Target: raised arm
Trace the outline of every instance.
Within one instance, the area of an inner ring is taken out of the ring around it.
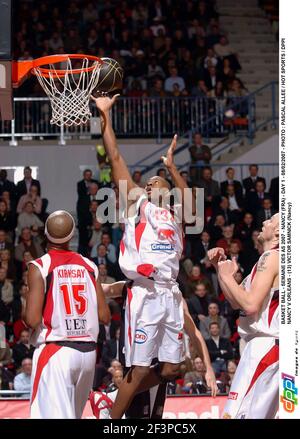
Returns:
[[[112,126],[109,113],[112,107],[116,100],[119,95],[114,95],[112,98],[108,97],[101,97],[97,98],[91,97],[95,102],[98,109],[100,113],[100,120],[103,140],[104,146],[112,168],[113,182],[119,187],[120,180],[127,180],[127,192],[138,186],[133,182],[132,178],[125,161],[121,155],[119,150],[114,132]]]
[[[218,262],[226,260],[226,257],[224,249],[220,247],[215,247],[217,248],[210,249],[207,253],[208,258],[214,267],[217,273],[218,277],[218,281],[220,285],[222,291],[226,298],[230,303],[231,307],[234,309],[240,309],[239,305],[235,299],[231,292],[223,281],[219,274],[218,267]]]
[[[174,152],[176,148],[177,142],[177,134],[175,134],[170,145],[166,155],[161,157],[164,164],[168,170],[174,184],[175,188],[177,188],[181,193],[183,206],[191,200],[191,206],[184,210],[185,215],[186,213],[186,218],[184,218],[187,222],[191,222],[188,217],[195,214],[196,209],[196,205],[194,197],[191,190],[188,186],[185,181],[180,174],[174,162]],[[186,200],[186,195],[190,190],[190,196]]]
[[[255,314],[259,312],[264,300],[272,287],[273,287],[275,279],[278,277],[279,265],[279,259],[278,252],[272,251],[263,254],[259,259],[256,273],[252,282],[250,290],[245,295],[245,291],[241,285],[238,285],[234,278],[233,274],[235,269],[234,262],[230,261],[218,262],[219,269],[219,274],[226,287],[230,292],[241,309],[245,311],[248,314]]]

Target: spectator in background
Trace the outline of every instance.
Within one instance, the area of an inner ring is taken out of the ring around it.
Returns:
[[[264,198],[262,202],[262,208],[257,212],[256,217],[256,225],[258,229],[262,229],[263,222],[269,219],[276,213],[275,209],[273,209],[272,204],[272,202],[270,198]]]
[[[209,326],[209,331],[210,337],[206,341],[207,346],[209,353],[213,369],[217,377],[222,373],[220,372],[225,372],[227,368],[227,361],[234,358],[233,350],[230,341],[226,338],[220,336],[220,328],[218,322],[211,322]]]
[[[14,373],[6,366],[10,366],[12,363],[12,359],[10,347],[8,343],[5,339],[5,329],[4,322],[0,322],[0,390],[13,390]],[[1,337],[1,332],[3,333],[3,337]]]
[[[18,342],[14,345],[12,350],[13,352],[13,357],[17,370],[21,365],[23,360],[26,358],[32,359],[35,347],[31,345],[29,341],[30,339],[29,330],[27,329],[23,329],[20,335],[20,338]]]
[[[42,200],[40,196],[38,194],[38,187],[34,184],[32,184],[29,191],[26,195],[22,195],[20,199],[19,200],[17,207],[17,213],[19,214],[25,210],[25,207],[27,202],[31,202],[33,205],[33,209],[34,213],[38,215],[41,213],[42,207]]]
[[[205,82],[203,79],[201,79],[197,81],[197,85],[192,87],[191,94],[192,96],[199,97],[205,97],[208,95],[208,91],[209,91]]]
[[[6,231],[1,228],[0,229],[0,251],[3,250],[7,249],[11,252],[13,252],[14,248],[11,240],[9,240],[8,233],[7,235]]]
[[[32,202],[31,201],[27,201],[24,207],[24,210],[18,215],[17,229],[19,233],[25,228],[30,228],[34,227],[41,228],[45,225],[44,224],[34,212],[34,206]]]
[[[276,177],[271,180],[269,192],[272,202],[273,208],[276,210],[274,211],[279,211],[279,177]]]
[[[200,281],[196,286],[193,295],[187,299],[188,308],[191,315],[197,327],[199,327],[200,321],[204,319],[208,314],[208,307],[209,303],[208,290],[207,286],[204,282]]]
[[[7,179],[7,172],[5,169],[1,169],[0,172],[0,197],[1,197],[3,192],[7,190],[10,194],[11,199],[14,199],[16,196],[16,188],[15,184],[11,181]]]
[[[0,199],[6,202],[7,208],[7,212],[12,214],[14,217],[16,213],[16,207],[15,198],[12,197],[9,191],[3,191]]]
[[[115,247],[111,242],[111,238],[109,234],[110,233],[103,233],[102,236],[101,244],[103,244],[106,248],[107,252],[107,256],[109,260],[113,264],[117,262],[116,252],[116,248]]]
[[[231,360],[229,360],[227,364],[227,367],[226,372],[222,372],[219,378],[219,381],[221,381],[224,392],[229,393],[232,382],[237,368],[235,361]]]
[[[119,360],[119,355],[120,333],[120,327],[117,327],[115,331],[114,337],[113,337],[109,340],[107,340],[104,344],[102,352],[102,361],[105,366],[105,367],[109,368],[110,365],[113,359]]]
[[[178,76],[178,71],[177,67],[171,67],[169,70],[170,76],[166,78],[164,88],[167,93],[171,93],[173,90],[174,84],[178,84],[178,87],[180,92],[184,90],[186,86],[185,83],[184,79],[180,76]]]
[[[213,49],[214,48],[208,48],[207,51],[207,55],[204,59],[204,63],[203,64],[205,69],[207,69],[211,66],[217,68],[219,61]]]
[[[237,263],[240,271],[243,273],[244,273],[244,266],[246,263],[247,255],[245,255],[242,251],[240,246],[238,242],[232,241],[229,247],[228,259],[235,260],[236,260]]]
[[[201,272],[201,270],[200,266],[196,265],[195,264],[192,268],[191,272],[188,275],[187,289],[189,294],[192,294],[196,287],[196,286],[199,282],[200,281],[205,279],[205,275]]]
[[[101,242],[103,231],[106,229],[103,230],[102,224],[96,219],[94,219],[92,229],[91,227],[91,232],[92,234],[88,245],[89,245],[90,248],[93,248],[94,245],[98,245],[99,242]]]
[[[263,202],[264,198],[269,198],[269,194],[265,191],[265,184],[263,180],[257,180],[255,184],[255,190],[253,191],[249,191],[246,195],[246,204],[249,211],[255,216],[259,210],[263,207]]]
[[[167,96],[167,95],[164,89],[164,84],[162,80],[160,79],[155,79],[153,86],[149,91],[149,96],[152,97],[160,97],[162,98]]]
[[[206,371],[205,366],[201,358],[198,356],[193,359],[193,370],[185,373],[184,378],[184,384],[183,388],[187,394],[188,393],[194,394],[207,393],[208,388],[206,383],[205,376]]]
[[[98,187],[98,182],[94,179],[92,177],[92,172],[90,169],[86,169],[83,173],[83,179],[77,183],[77,191],[78,197],[79,199],[87,197],[89,194],[89,188],[92,183],[96,184]]]
[[[226,196],[228,200],[229,208],[229,209],[232,214],[232,221],[235,225],[236,224],[241,220],[242,213],[244,208],[244,200],[243,196],[239,193],[235,193],[235,188],[233,184],[231,184],[227,186],[227,192]]]
[[[202,166],[209,165],[211,158],[211,152],[209,147],[203,143],[202,137],[200,133],[195,133],[193,139],[193,144],[189,147],[189,151],[191,156],[191,161],[192,165],[190,168],[190,175],[192,182],[197,182],[201,179],[202,173]]]
[[[44,251],[40,244],[38,243],[33,239],[31,231],[29,227],[26,227],[21,230],[20,241],[20,243],[16,246],[15,251],[15,259],[22,264],[24,252],[28,251],[35,260],[44,254]]]
[[[135,170],[132,175],[132,178],[135,184],[140,187],[143,188],[145,188],[145,184],[143,180],[142,182],[142,175],[141,171],[137,170]]]
[[[235,173],[235,172],[234,168],[230,167],[226,169],[226,175],[227,179],[225,181],[221,182],[220,186],[221,194],[226,197],[227,192],[227,188],[229,184],[234,186],[235,193],[237,197],[241,197],[243,195],[243,191],[241,183],[237,180],[234,179]]]
[[[248,192],[254,192],[255,190],[255,186],[257,181],[262,181],[264,182],[264,186],[266,186],[265,179],[262,177],[258,176],[258,172],[259,168],[257,164],[252,164],[250,165],[249,166],[249,172],[250,176],[244,179],[243,180],[243,185],[247,195]]]
[[[111,382],[108,386],[107,389],[107,393],[112,392],[113,392],[118,389],[123,380],[123,374],[124,376],[123,370],[122,368],[118,368],[114,370],[113,369],[112,374]]]
[[[219,315],[220,310],[219,309],[219,305],[215,302],[211,302],[208,307],[208,316],[200,320],[199,328],[204,338],[206,339],[210,338],[210,324],[213,322],[217,322],[219,326],[219,333],[220,337],[226,338],[230,339],[231,333],[227,320],[223,316]]]
[[[249,212],[245,212],[242,219],[241,223],[237,225],[236,229],[236,233],[235,233],[237,237],[242,243],[251,241],[252,233],[253,232],[255,228],[254,219],[253,215]]]
[[[217,247],[220,247],[224,249],[226,255],[228,255],[229,254],[230,246],[232,242],[237,242],[241,249],[241,243],[237,238],[233,239],[233,226],[224,226],[223,229],[223,238],[219,239],[216,244]]]
[[[112,277],[107,275],[107,269],[105,264],[101,264],[98,266],[99,272],[99,279],[101,283],[107,284],[111,284],[115,282],[116,281],[115,278]]]
[[[27,195],[25,194],[29,193],[31,185],[36,185],[38,188],[38,194],[40,197],[41,191],[40,183],[39,181],[32,178],[32,169],[28,166],[27,165],[24,169],[24,176],[23,180],[19,181],[16,188],[17,192],[18,199],[23,195]]]
[[[0,270],[0,299],[4,304],[7,308],[12,303],[13,299],[14,291],[12,282],[7,278],[7,271],[6,269],[1,267]]]
[[[235,52],[233,48],[229,44],[227,38],[223,34],[220,38],[219,43],[215,44],[213,48],[217,56],[221,58],[223,60],[225,57],[229,60],[233,70],[240,70],[241,67],[238,60],[238,56]]]
[[[6,270],[6,275],[8,280],[12,282],[16,282],[16,268],[9,249],[3,249],[5,250],[0,250],[0,267],[5,270]]]
[[[209,167],[204,167],[202,173],[202,177],[199,181],[198,186],[202,188],[204,188],[204,196],[206,207],[211,205],[213,201],[213,199],[219,195],[220,195],[220,191],[219,184],[216,180],[213,180],[212,175],[212,169]]]
[[[15,218],[12,212],[8,212],[7,205],[6,201],[0,199],[0,229],[5,231],[10,236],[11,240],[13,239],[14,231],[16,224]]]
[[[31,385],[32,363],[32,359],[27,357],[26,357],[22,359],[21,367],[22,365],[21,373],[17,374],[14,380],[14,390],[20,391],[24,391],[25,393],[19,396],[21,396],[28,397],[30,393],[31,389]]]
[[[217,241],[223,237],[223,229],[225,225],[225,219],[223,215],[222,214],[218,214],[214,217],[216,218],[212,217],[208,224],[208,229],[213,241]]]
[[[229,199],[226,197],[221,197],[219,204],[213,207],[213,214],[214,216],[218,215],[222,215],[224,217],[225,221],[225,225],[230,225],[234,223],[237,223],[239,218],[234,213],[229,207]]]

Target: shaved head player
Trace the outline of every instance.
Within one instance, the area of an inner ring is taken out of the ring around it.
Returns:
[[[270,419],[274,418],[278,410],[279,402],[279,213],[264,221],[262,229],[258,237],[259,242],[263,245],[264,252],[254,266],[251,272],[239,286],[233,277],[238,268],[235,261],[225,260],[224,249],[216,248],[208,251],[208,257],[217,269],[219,281],[223,292],[233,307],[241,310],[239,320],[239,334],[247,342],[232,383],[222,418]]]
[[[30,262],[28,277],[29,290],[26,304],[25,321],[28,326],[33,329],[31,341],[36,347],[33,358],[32,384],[31,395],[31,418],[81,418],[93,381],[96,358],[96,345],[99,328],[99,320],[107,325],[110,319],[110,314],[98,276],[98,270],[95,264],[79,254],[69,250],[69,244],[75,229],[75,223],[73,217],[67,212],[62,210],[52,213],[48,218],[45,225],[45,232],[48,242],[48,252],[39,259]]]
[[[131,203],[125,223],[125,231],[120,246],[119,264],[125,276],[133,281],[132,287],[128,289],[125,312],[125,350],[126,366],[131,367],[121,385],[111,414],[112,418],[121,418],[130,405],[136,394],[164,381],[173,379],[178,375],[180,363],[184,360],[183,343],[183,328],[184,324],[182,296],[176,281],[179,269],[179,262],[182,251],[182,225],[175,220],[175,212],[167,203],[169,188],[169,183],[163,178],[156,176],[149,179],[146,186],[146,192],[132,201],[131,195],[139,189],[133,181],[125,161],[120,153],[112,127],[109,113],[116,99],[117,95],[112,98],[106,97],[94,98],[96,105],[100,112],[104,147],[111,163],[114,182],[119,188],[122,180],[127,184],[127,197]],[[175,135],[166,156],[162,158],[175,186],[180,192],[185,203],[184,193],[188,187],[175,166],[173,156],[176,145]],[[157,367],[150,368],[153,358],[158,358]],[[159,195],[155,189],[161,189]]]

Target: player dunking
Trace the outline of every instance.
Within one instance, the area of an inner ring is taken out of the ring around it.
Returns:
[[[225,258],[223,249],[217,248],[208,251],[208,256],[216,268],[222,290],[233,307],[241,310],[239,321],[239,332],[242,338],[247,342],[233,380],[224,411],[223,418],[259,418],[270,419],[275,417],[279,403],[279,305],[279,213],[264,222],[258,238],[263,246],[264,252],[259,259],[258,263],[254,266],[249,276],[245,278],[241,285],[237,284],[234,278],[237,267],[236,261],[221,260]]]
[[[31,399],[31,418],[81,418],[93,381],[96,358],[96,345],[99,328],[99,320],[106,324],[110,321],[110,314],[98,276],[98,270],[95,264],[79,254],[69,250],[69,243],[74,233],[75,224],[71,215],[65,211],[56,211],[48,217],[45,227],[45,234],[48,240],[48,253],[36,260],[30,263],[28,277],[29,290],[26,303],[25,322],[33,329],[32,340],[37,348],[34,353],[33,360]]]
[[[170,208],[164,204],[162,208],[160,201],[164,202],[164,194],[153,200],[154,188],[169,191],[169,184],[164,178],[153,177],[148,180],[146,187],[147,196],[141,195],[134,205],[134,215],[125,219],[125,232],[120,247],[119,264],[125,276],[133,281],[133,287],[128,289],[125,317],[125,348],[126,366],[131,368],[120,386],[112,412],[112,418],[121,418],[130,405],[133,398],[137,393],[150,388],[164,380],[175,378],[179,372],[179,365],[184,360],[182,332],[184,323],[182,297],[176,282],[182,250],[182,226],[175,221]],[[122,180],[127,182],[127,194],[136,187],[123,158],[120,154],[110,120],[109,112],[118,96],[112,98],[106,97],[94,98],[100,113],[104,147],[111,163],[114,183],[118,186]],[[176,137],[175,135],[166,157],[162,158],[173,180],[174,184],[183,194],[187,186],[177,170],[173,160],[173,153],[176,146]],[[156,356],[159,361],[158,367],[150,369],[151,362]]]

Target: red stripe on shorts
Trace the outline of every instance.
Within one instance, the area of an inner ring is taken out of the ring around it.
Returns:
[[[245,395],[246,396],[250,391],[253,386],[263,372],[270,366],[278,361],[279,361],[279,347],[278,345],[274,345],[261,360],[257,367],[247,391]]]
[[[33,403],[36,396],[40,379],[42,372],[44,368],[47,364],[52,356],[59,350],[60,350],[62,346],[59,346],[55,344],[46,344],[39,357],[38,361],[34,380],[32,393],[31,404]]]
[[[133,295],[132,290],[129,288],[127,288],[128,307],[128,319],[129,323],[128,328],[128,335],[130,346],[132,343],[131,324],[131,312],[130,307]]]

